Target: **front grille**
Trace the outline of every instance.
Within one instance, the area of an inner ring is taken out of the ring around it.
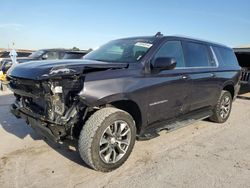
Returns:
[[[40,83],[32,80],[23,79],[10,77],[8,76],[7,78],[10,89],[13,90],[14,93],[22,92],[23,94],[24,95],[31,96],[33,95],[38,98],[39,96],[43,94],[43,89]]]
[[[31,80],[22,79],[10,77],[8,77],[9,85],[10,89],[14,92],[17,99],[21,104],[22,102],[22,106],[29,110],[34,111],[41,115],[45,115],[46,109],[45,93],[41,84],[38,82]]]
[[[249,82],[250,78],[250,70],[242,70],[241,75],[241,81],[244,82]]]
[[[49,81],[44,81],[46,80],[41,81],[22,79],[14,77],[8,77],[9,85],[11,89],[15,94],[17,100],[21,105],[25,109],[37,114],[41,115],[51,121],[56,121],[56,119],[60,119],[61,116],[65,115],[65,111],[69,109],[72,105],[75,98],[76,93],[79,92],[82,87],[83,83],[78,81],[77,79],[64,79]],[[55,93],[52,88],[55,86],[63,86],[63,93]]]

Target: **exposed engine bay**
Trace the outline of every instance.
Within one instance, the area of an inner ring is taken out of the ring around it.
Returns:
[[[53,135],[57,135],[58,138],[68,135],[73,138],[73,131],[74,127],[80,120],[80,119],[86,110],[86,106],[81,102],[77,94],[83,87],[84,78],[80,76],[75,76],[62,79],[56,79],[44,81],[37,81],[13,78],[9,77],[9,84],[13,91],[16,98],[16,102],[12,106],[13,109],[19,108],[19,110],[32,117],[36,119],[44,120],[42,122],[47,124],[45,126],[51,130]],[[29,123],[29,117],[25,120]],[[16,116],[20,116],[17,113]]]
[[[79,131],[75,131],[78,127],[83,125],[88,112],[93,111],[93,107],[87,105],[82,93],[86,84],[86,76],[91,73],[95,73],[105,71],[116,69],[126,68],[128,65],[124,63],[113,63],[99,62],[87,60],[67,60],[58,62],[49,61],[41,63],[33,62],[21,64],[11,68],[7,77],[8,85],[13,92],[16,99],[15,103],[11,105],[11,111],[16,117],[24,119],[30,125],[35,129],[39,129],[38,132],[41,132],[54,141],[58,141],[65,137],[72,139],[78,136]]]

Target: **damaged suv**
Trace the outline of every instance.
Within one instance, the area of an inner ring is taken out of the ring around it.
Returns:
[[[106,44],[86,55],[83,60],[67,60],[45,61],[43,63],[31,62],[14,66],[8,73],[9,86],[14,93],[16,100],[11,106],[11,111],[16,117],[25,119],[28,124],[44,136],[55,141],[61,141],[65,139],[77,139],[81,158],[93,169],[105,172],[113,170],[122,165],[130,155],[136,139],[144,140],[159,136],[158,132],[162,130],[170,131],[202,119],[209,118],[214,122],[223,123],[228,119],[232,106],[232,102],[239,90],[240,69],[232,49],[222,45],[185,37],[165,36],[158,34],[151,37],[138,37],[115,40]]]

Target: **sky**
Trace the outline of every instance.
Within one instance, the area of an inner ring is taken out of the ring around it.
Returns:
[[[51,48],[71,48],[75,46],[82,49],[96,48],[101,45],[111,40],[125,37],[153,35],[159,31],[166,35],[184,35],[222,43],[232,47],[248,44],[250,44],[250,1],[248,0],[191,0],[100,0],[30,0],[1,0],[0,5],[0,48],[12,47],[13,41],[16,48],[32,49]]]

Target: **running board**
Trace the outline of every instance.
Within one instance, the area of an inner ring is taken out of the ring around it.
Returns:
[[[159,123],[153,124],[155,125],[150,126],[150,129],[147,129],[142,135],[138,136],[138,140],[148,140],[156,137],[159,136],[159,132],[165,130],[168,132],[170,132],[192,124],[198,121],[205,119],[209,117],[213,114],[211,110],[207,110],[205,111],[197,111],[190,114],[186,115],[179,119],[170,121],[166,121]]]

